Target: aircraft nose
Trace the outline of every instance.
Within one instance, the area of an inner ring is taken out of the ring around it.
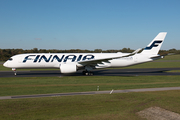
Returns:
[[[8,63],[6,61],[3,65],[4,67],[8,67]]]

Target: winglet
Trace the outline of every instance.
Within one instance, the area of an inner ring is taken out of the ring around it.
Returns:
[[[142,48],[140,48],[136,50],[131,54],[135,54],[142,50]]]
[[[144,54],[156,54],[157,55],[165,38],[167,33],[168,32],[160,32],[151,42],[141,53]]]

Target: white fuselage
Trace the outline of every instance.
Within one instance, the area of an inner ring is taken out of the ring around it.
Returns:
[[[62,64],[76,64],[77,67],[82,67],[82,65],[77,62],[88,60],[96,59],[100,59],[110,57],[116,57],[130,54],[128,53],[74,53],[76,54],[72,53],[32,53],[30,54],[21,54],[11,57],[11,59],[5,62],[4,65],[5,66],[9,68],[60,68],[58,67]],[[118,67],[124,67],[136,64],[152,61],[154,59],[149,59],[149,55],[148,57],[140,54],[136,54],[132,56],[115,59],[109,60],[109,62],[104,62],[96,65],[95,68]]]

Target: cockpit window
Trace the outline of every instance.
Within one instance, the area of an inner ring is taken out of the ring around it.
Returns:
[[[9,61],[12,61],[14,59],[10,58],[9,57]]]

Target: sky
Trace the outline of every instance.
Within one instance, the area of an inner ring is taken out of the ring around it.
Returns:
[[[145,48],[159,32],[167,32],[167,35],[161,49],[164,50],[168,50],[174,48],[180,50],[180,0],[0,0],[0,49],[31,49],[35,48],[42,49],[56,49],[60,50],[79,49],[85,49],[89,50],[100,49],[105,50],[114,49],[118,50],[124,48],[138,49],[139,48]]]

